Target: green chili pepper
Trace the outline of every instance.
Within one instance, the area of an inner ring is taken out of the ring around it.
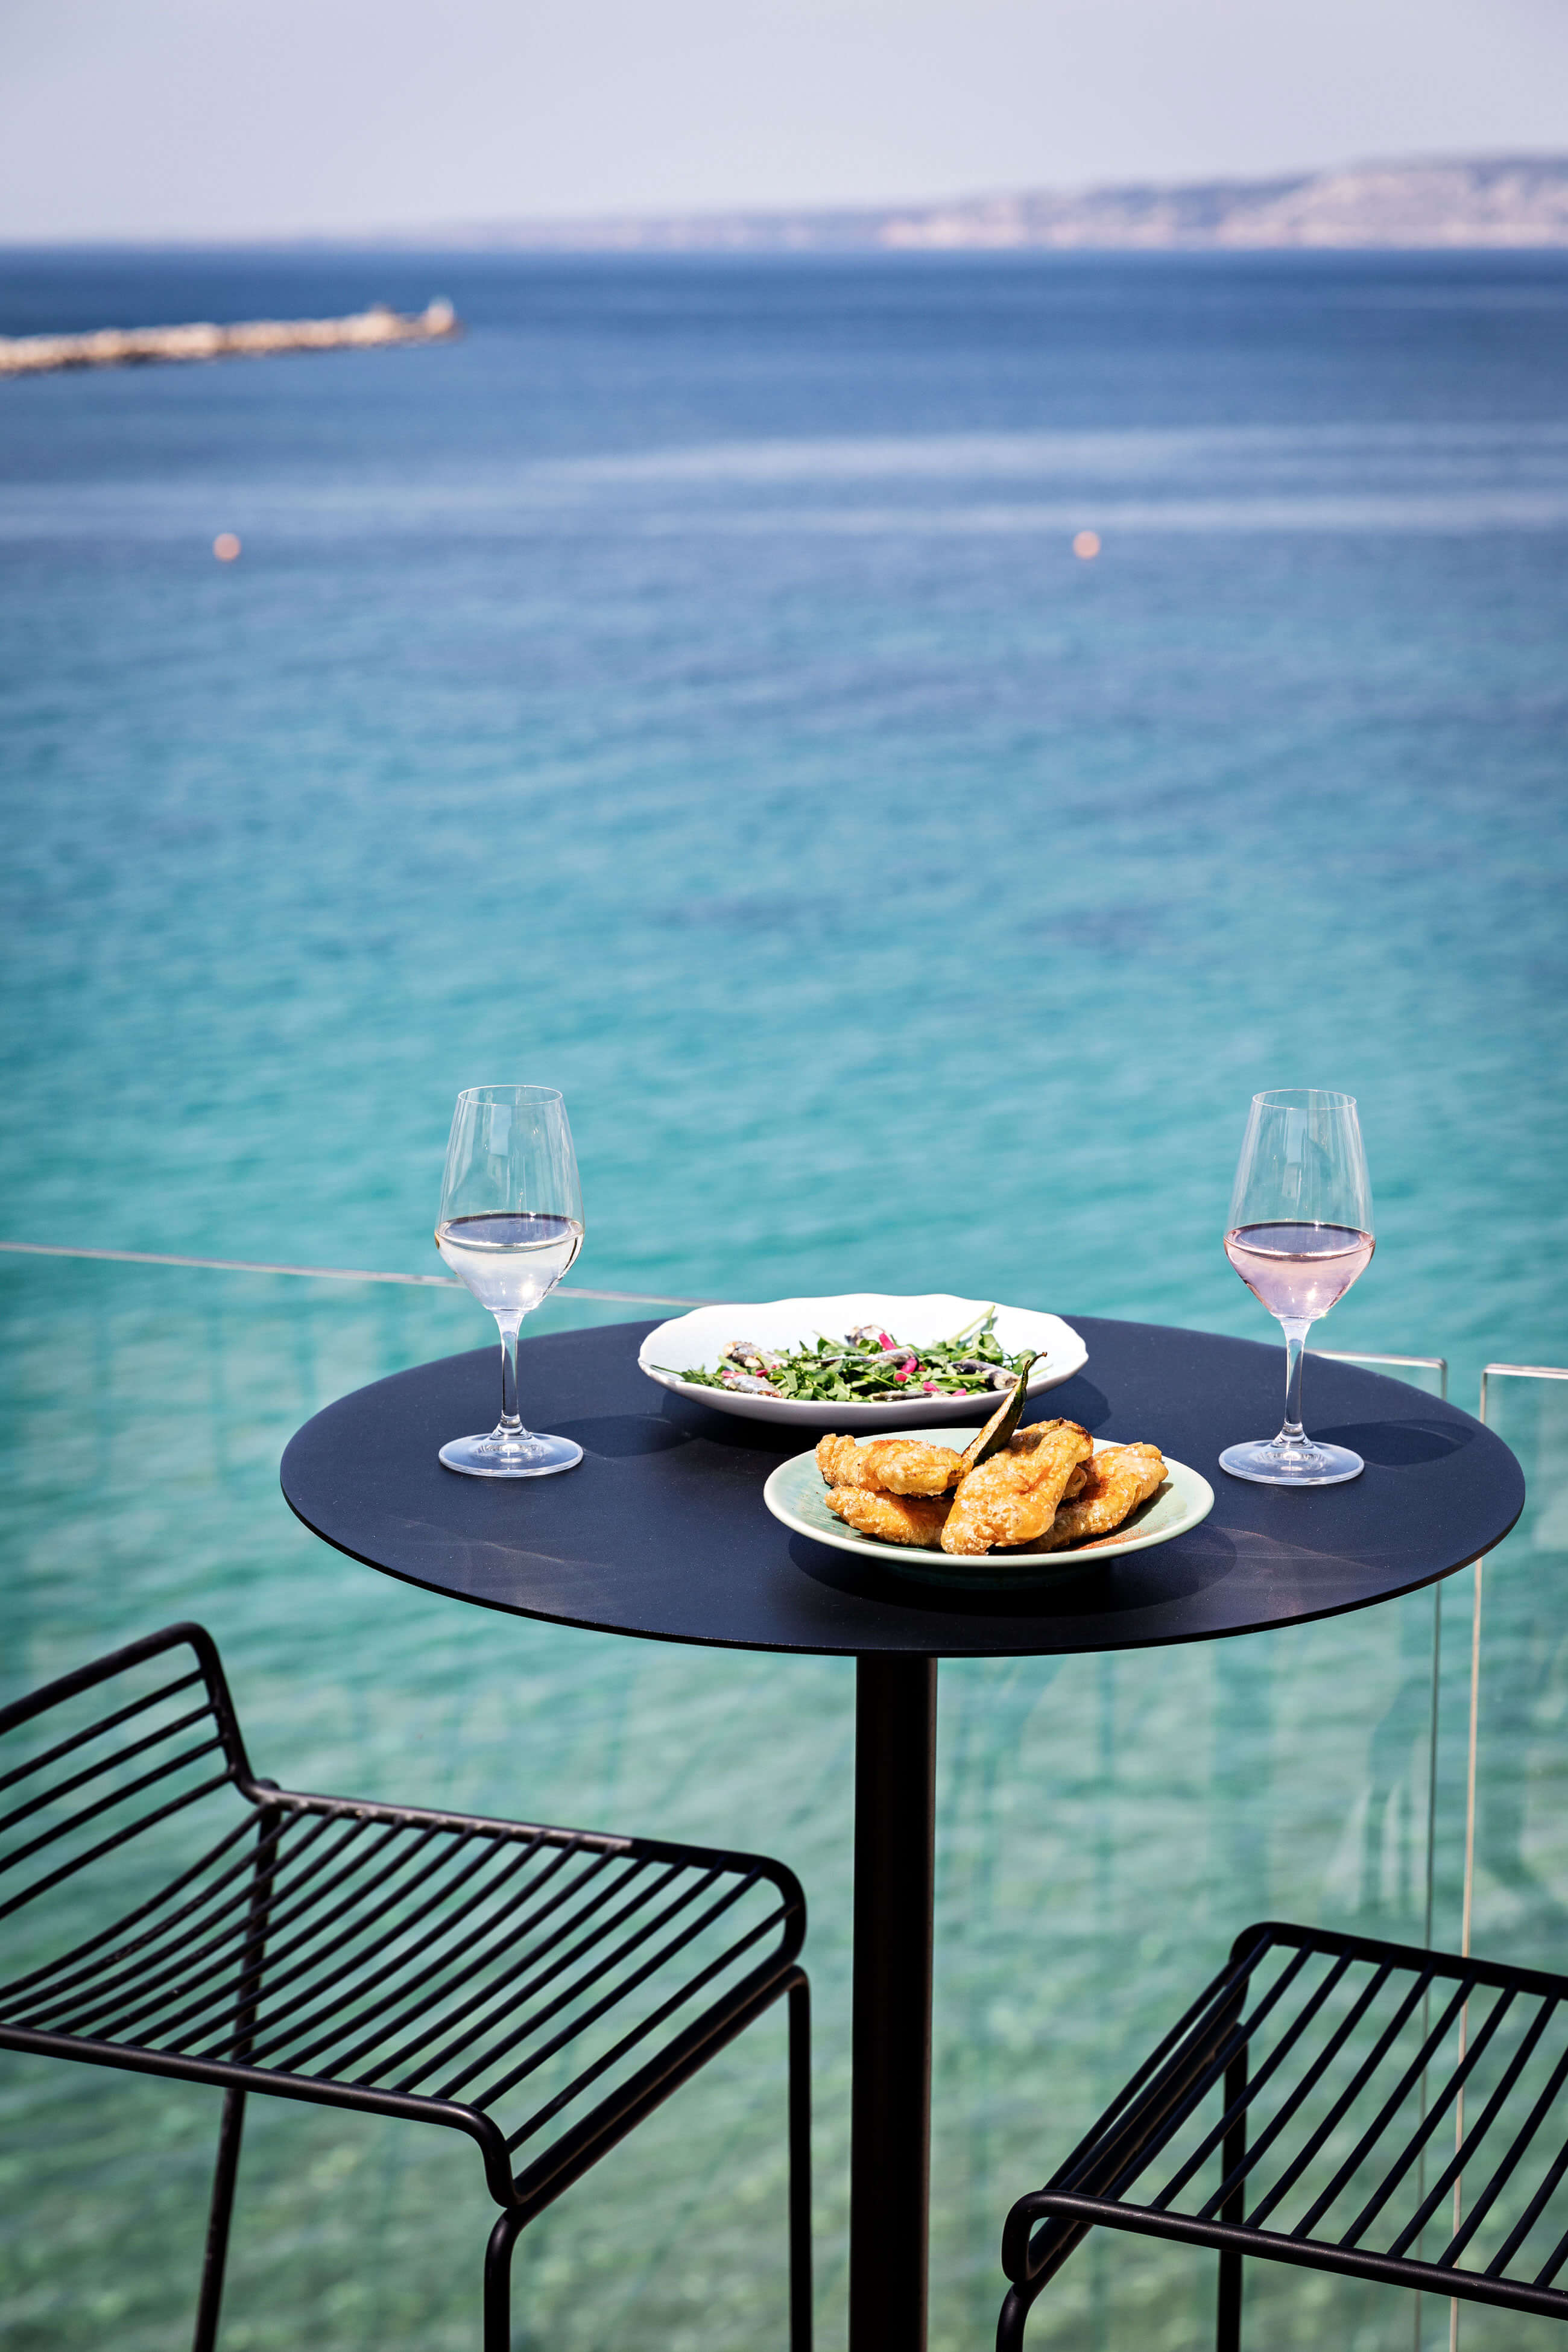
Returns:
[[[1013,1390],[1005,1403],[984,1425],[963,1453],[962,1458],[964,1474],[1004,1448],[1016,1430],[1026,1401],[1028,1373],[1037,1358],[1032,1355],[1020,1363]]]

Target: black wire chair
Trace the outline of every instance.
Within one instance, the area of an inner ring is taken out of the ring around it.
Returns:
[[[184,1622],[136,1642],[0,1711],[0,2046],[222,2086],[225,2093],[195,2337],[195,2352],[215,2346],[246,2098],[249,2091],[452,2126],[476,2141],[498,2207],[484,2264],[484,2352],[509,2352],[510,2256],[519,2231],[668,2095],[779,1998],[788,1998],[791,2352],[810,2352],[809,1995],[797,1957],[806,1927],[804,1894],[787,1867],[756,1855],[285,1790],[252,1774],[215,1643],[202,1626]]]
[[[1568,2257],[1568,2154],[1562,2102],[1568,2081],[1568,1978],[1347,1935],[1269,1922],[1245,1930],[1218,1974],[1043,2189],[1017,2200],[1004,2225],[1003,2268],[1011,2284],[998,2320],[998,2352],[1018,2352],[1029,2307],[1094,2224],[1219,2250],[1217,2352],[1239,2352],[1244,2258],[1279,2262],[1568,2320],[1568,2290],[1553,2284]]]

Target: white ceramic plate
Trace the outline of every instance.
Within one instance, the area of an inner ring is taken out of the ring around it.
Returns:
[[[779,1465],[766,1482],[763,1496],[771,1513],[785,1526],[812,1539],[875,1561],[882,1569],[925,1582],[993,1591],[1065,1580],[1122,1554],[1162,1544],[1200,1524],[1214,1507],[1214,1489],[1201,1474],[1167,1457],[1165,1483],[1119,1529],[1068,1552],[994,1551],[970,1559],[891,1544],[854,1530],[826,1510],[823,1479],[809,1450]],[[924,1427],[893,1432],[963,1447],[973,1433],[968,1427]],[[1096,1440],[1096,1452],[1127,1441]]]
[[[659,1325],[641,1344],[638,1367],[653,1381],[716,1411],[759,1421],[860,1433],[952,1420],[956,1414],[983,1423],[1003,1400],[1001,1392],[984,1393],[971,1402],[951,1395],[897,1397],[882,1402],[821,1404],[713,1388],[683,1380],[682,1371],[715,1368],[722,1346],[740,1339],[765,1349],[789,1348],[825,1335],[837,1338],[868,1322],[916,1347],[953,1337],[984,1313],[991,1302],[940,1294],[908,1296],[850,1294],[706,1307]],[[1043,1354],[1029,1377],[1027,1394],[1031,1397],[1068,1381],[1088,1361],[1088,1351],[1076,1331],[1054,1315],[999,1305],[994,1328],[998,1345],[1010,1356],[1031,1347]]]

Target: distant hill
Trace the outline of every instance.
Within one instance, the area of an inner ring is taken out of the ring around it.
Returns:
[[[764,211],[532,222],[459,227],[395,240],[406,244],[608,252],[1339,248],[1479,249],[1568,247],[1568,157],[1514,157],[1370,163],[1265,180],[1112,186],[1084,191],[1003,194],[935,203],[816,211]]]

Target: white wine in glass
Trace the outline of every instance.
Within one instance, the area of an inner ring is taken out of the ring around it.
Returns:
[[[1362,1474],[1363,1460],[1351,1449],[1309,1439],[1302,1425],[1301,1377],[1306,1338],[1311,1323],[1328,1312],[1367,1266],[1374,1249],[1371,1192],[1353,1097],[1318,1089],[1286,1089],[1255,1095],[1239,1159],[1225,1243],[1226,1255],[1244,1282],[1283,1328],[1287,1348],[1285,1423],[1275,1438],[1241,1443],[1221,1453],[1220,1466],[1234,1476],[1270,1485],[1316,1486],[1347,1482]]]
[[[479,1477],[512,1478],[547,1475],[572,1468],[584,1458],[581,1445],[567,1438],[533,1433],[522,1427],[518,1410],[517,1351],[520,1323],[563,1277],[581,1250],[584,1230],[576,1162],[563,1098],[557,1090],[525,1085],[470,1088],[458,1096],[449,1138],[436,1242],[443,1260],[497,1319],[501,1343],[501,1418],[492,1432],[451,1440],[439,1450],[439,1460],[450,1469]]]

